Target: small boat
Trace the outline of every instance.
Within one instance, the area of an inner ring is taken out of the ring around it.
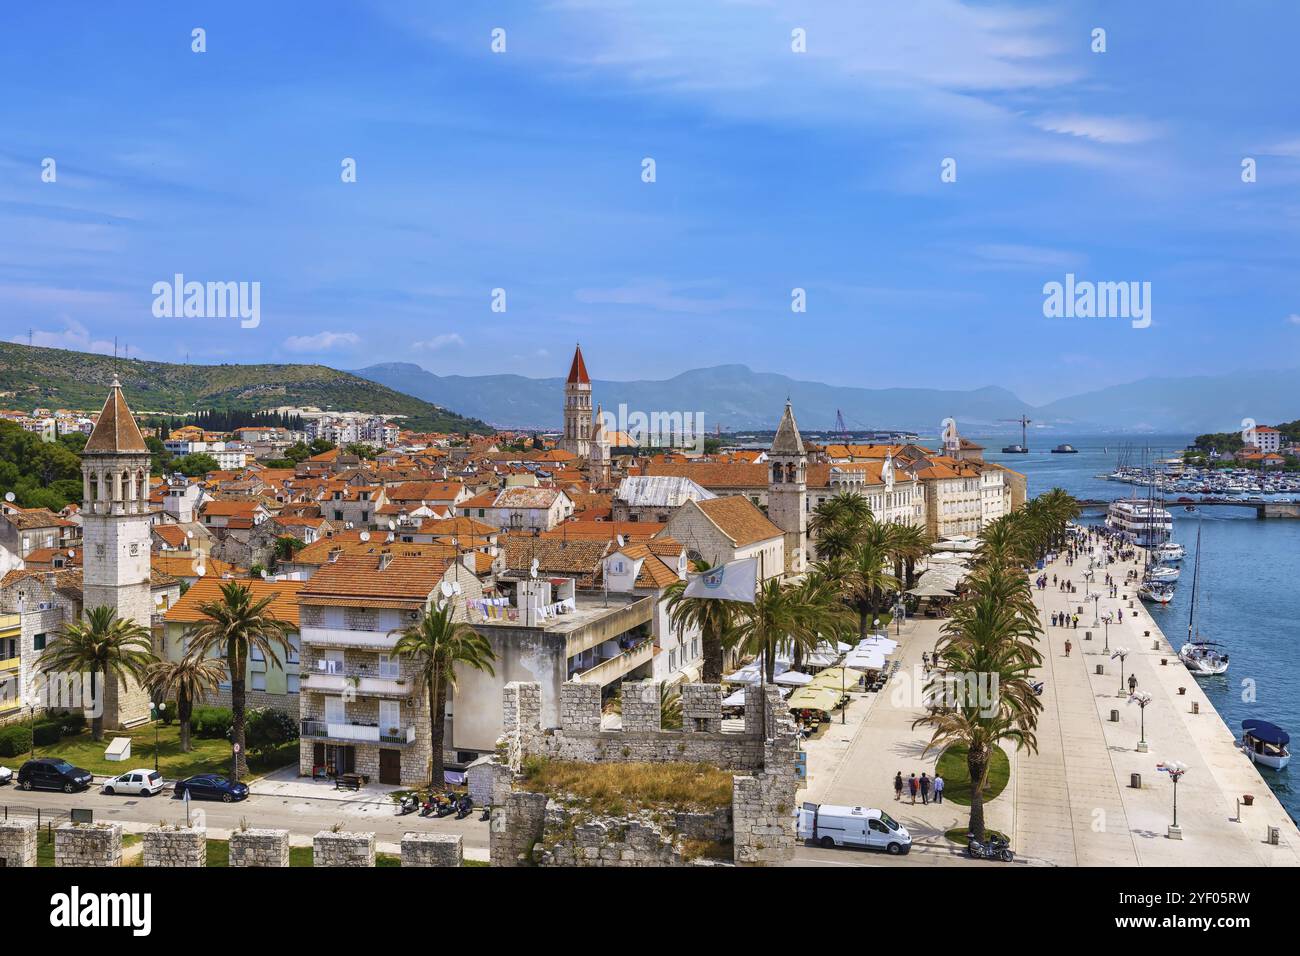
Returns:
[[[1007,454],[1027,454],[1029,450],[1027,447],[1017,443],[1002,448],[1002,453]]]
[[[1155,549],[1153,556],[1158,562],[1166,564],[1176,563],[1182,561],[1185,556],[1185,550],[1183,546],[1174,542],[1165,542]]]
[[[1173,586],[1152,582],[1145,582],[1138,588],[1138,593],[1143,599],[1163,605],[1171,604],[1174,594]]]
[[[1052,453],[1065,454],[1069,454],[1078,453],[1078,449],[1067,443],[1056,446],[1055,448],[1051,449]]]
[[[1180,570],[1176,567],[1165,565],[1152,565],[1147,571],[1145,576],[1146,580],[1158,583],[1172,583],[1178,579],[1180,575]]]
[[[1255,719],[1247,719],[1242,722],[1243,734],[1241,746],[1253,762],[1278,770],[1285,768],[1289,762],[1290,754],[1287,745],[1289,741],[1289,734],[1276,725],[1266,721]]]
[[[1229,665],[1229,654],[1218,649],[1222,646],[1215,642],[1197,640],[1185,643],[1179,652],[1179,657],[1194,676],[1213,676],[1225,673]]]

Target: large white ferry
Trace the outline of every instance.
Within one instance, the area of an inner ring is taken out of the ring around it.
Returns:
[[[1172,517],[1168,511],[1149,502],[1133,499],[1125,499],[1111,502],[1106,519],[1107,526],[1125,534],[1139,547],[1154,548],[1168,540],[1173,530]]]

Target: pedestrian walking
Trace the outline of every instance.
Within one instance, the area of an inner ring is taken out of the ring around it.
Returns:
[[[904,784],[901,771],[897,771],[894,783],[895,796],[896,802],[900,802]]]
[[[915,805],[918,789],[918,781],[914,772],[912,773],[908,782],[908,786],[911,798],[911,804]]]
[[[927,774],[923,771],[919,780],[919,784],[923,805],[928,805],[931,782]]]
[[[1129,689],[1130,695],[1131,696],[1135,693],[1138,680],[1134,674],[1130,674],[1127,681]]]
[[[941,775],[936,771],[933,781],[934,802],[940,805],[943,801],[943,794],[945,783]]]
[[[1064,644],[1065,654],[1069,658],[1072,649],[1072,645],[1071,641],[1067,638]]]

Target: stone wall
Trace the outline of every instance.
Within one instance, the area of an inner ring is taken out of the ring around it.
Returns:
[[[313,842],[313,867],[375,867],[375,834],[371,833],[321,831],[315,835]]]
[[[0,822],[0,864],[7,868],[20,867],[33,867],[37,865],[37,825],[35,821],[27,820],[11,820]]]
[[[147,867],[206,867],[206,829],[163,825],[147,830],[143,837],[143,855],[142,866]]]
[[[424,832],[409,832],[403,835],[401,843],[401,866],[406,867],[460,867],[463,863],[463,841],[460,835]]]
[[[229,844],[229,867],[252,867],[269,868],[289,866],[289,831],[282,829],[242,829],[231,832]]]
[[[665,813],[648,811],[621,818],[589,818],[571,804],[547,803],[545,795],[510,791],[495,802],[491,828],[492,865],[638,866],[683,864],[682,848],[687,840],[732,847],[736,864],[763,865],[788,861],[795,847],[796,755],[800,740],[776,687],[747,687],[745,732],[721,732],[721,685],[682,685],[683,730],[661,730],[660,689],[657,681],[623,682],[623,730],[600,731],[598,705],[585,685],[570,683],[561,686],[561,727],[541,728],[537,686],[518,682],[506,685],[506,731],[496,756],[483,766],[492,767],[501,786],[510,781],[508,758],[534,756],[579,763],[704,763],[734,772],[732,807],[713,813]]]
[[[122,864],[122,842],[123,828],[120,823],[65,823],[55,829],[55,867],[116,867]]]
[[[547,799],[544,794],[519,791],[512,791],[506,797],[502,805],[494,810],[490,820],[490,865],[500,867],[516,867],[533,865],[533,846],[543,840]]]
[[[505,796],[510,790],[512,785],[512,775],[510,769],[496,756],[485,756],[478,759],[467,768],[466,775],[469,794],[476,807],[499,806],[503,804]]]

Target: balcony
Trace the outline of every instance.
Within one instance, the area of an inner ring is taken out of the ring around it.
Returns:
[[[397,635],[386,632],[317,627],[305,625],[300,630],[302,644],[320,647],[392,651],[397,641]]]
[[[381,728],[377,726],[330,722],[317,720],[302,720],[300,731],[302,737],[345,742],[403,746],[413,743],[415,736],[415,729],[413,725],[402,728]]]
[[[574,675],[573,680],[584,683],[592,683],[604,686],[622,677],[651,660],[654,653],[653,639],[647,638],[637,645],[611,658],[605,660],[587,670]]]
[[[10,672],[16,672],[20,669],[21,657],[14,657],[12,658],[0,660],[0,676],[6,675]]]
[[[302,673],[302,689],[336,695],[350,689],[359,696],[406,697],[410,695],[411,688],[408,682],[395,673],[390,676],[373,670],[340,669],[326,671],[316,670]]]

